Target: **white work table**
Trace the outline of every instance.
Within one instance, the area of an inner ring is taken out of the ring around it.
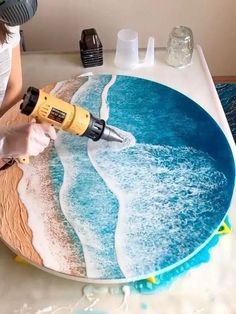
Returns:
[[[25,89],[29,86],[42,87],[50,83],[68,79],[89,72],[96,74],[121,74],[137,76],[156,81],[178,90],[202,106],[216,121],[224,131],[235,155],[235,145],[225,116],[200,46],[197,46],[194,51],[192,64],[182,69],[173,68],[166,64],[166,50],[156,50],[155,65],[147,67],[141,65],[133,71],[121,71],[114,66],[114,52],[110,51],[104,53],[104,65],[99,67],[83,68],[81,64],[79,52],[67,53],[28,53],[24,53],[22,57],[24,84]],[[69,313],[82,314],[82,309],[89,305],[88,301],[84,298],[78,307],[81,311],[70,312],[69,307],[76,303],[81,297],[84,284],[54,276],[27,264],[18,263],[14,261],[14,254],[2,244],[0,245],[0,313],[5,314],[17,313],[22,314],[50,313],[65,314]],[[122,295],[116,295],[116,286],[111,286],[111,292],[103,296],[99,296],[100,300],[93,308],[95,314],[125,313],[129,314],[157,314],[161,313],[190,314],[196,313],[211,314],[218,314],[202,306],[203,293],[198,292],[197,287],[186,286],[183,290],[178,290],[178,281],[169,288],[156,295],[133,295],[128,298],[128,307],[126,312],[124,307],[117,310],[123,299]],[[211,293],[211,282],[202,288],[206,290],[205,297],[207,303],[214,302],[206,299],[215,298],[215,287]],[[195,297],[194,305],[183,295],[184,291],[195,292],[201,302]],[[209,264],[209,268],[201,273],[201,267],[195,269],[194,277],[204,276],[204,273],[211,269]],[[232,225],[236,225],[235,213],[231,218]],[[218,254],[224,254],[224,247],[220,246]],[[236,311],[236,302],[230,306],[232,310]],[[236,269],[232,268],[232,276],[236,277]],[[187,303],[189,308],[181,311]],[[234,314],[226,311],[220,314]],[[170,309],[165,308],[169,301]],[[235,237],[235,231],[231,236]],[[235,292],[236,296],[236,287],[234,286]]]

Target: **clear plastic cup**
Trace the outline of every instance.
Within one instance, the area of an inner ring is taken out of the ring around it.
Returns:
[[[114,62],[117,67],[123,69],[133,69],[139,64],[138,45],[138,34],[137,32],[130,29],[123,29],[118,32],[117,37],[117,41],[115,58]]]

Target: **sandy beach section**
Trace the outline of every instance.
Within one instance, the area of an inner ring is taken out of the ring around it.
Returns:
[[[78,255],[68,233],[63,224],[62,214],[57,205],[49,172],[49,166],[48,164],[50,149],[53,149],[53,142],[50,147],[37,157],[31,159],[30,164],[26,165],[16,164],[7,170],[0,173],[0,183],[1,187],[0,200],[0,235],[2,239],[13,251],[22,256],[37,266],[49,268],[51,270],[67,274],[73,276],[85,276],[85,268],[83,257]],[[88,78],[76,78],[61,83],[49,85],[43,89],[47,92],[55,92],[56,96],[69,102],[73,95]],[[28,117],[19,114],[19,105],[17,105],[1,119],[1,123],[16,124],[29,121]]]
[[[34,263],[42,266],[42,260],[38,253],[32,245],[32,232],[27,223],[28,219],[28,215],[27,210],[22,202],[19,198],[17,187],[22,175],[21,169],[16,164],[6,170],[0,172],[0,185],[1,189],[0,198],[0,236],[1,240],[17,254],[23,256]],[[27,123],[30,119],[26,116],[18,114],[20,110],[19,108],[20,104],[17,104],[7,112],[0,120],[0,125],[3,126],[17,124]]]

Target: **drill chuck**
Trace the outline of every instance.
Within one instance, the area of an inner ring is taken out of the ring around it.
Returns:
[[[79,106],[68,103],[44,92],[43,91],[33,87],[29,87],[20,106],[20,109],[23,114],[29,115],[35,117],[40,122],[46,122],[57,128],[62,129],[71,133],[82,136],[85,136],[95,141],[102,139],[109,141],[113,141],[122,142],[123,140],[114,130],[106,126],[105,121],[94,116],[87,110]]]

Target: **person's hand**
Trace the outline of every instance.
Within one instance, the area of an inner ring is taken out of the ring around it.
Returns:
[[[27,155],[31,156],[35,156],[42,152],[49,145],[50,139],[56,140],[56,132],[54,128],[48,124],[44,123],[40,124],[35,122],[34,122],[16,127],[8,127],[5,129],[0,130],[0,157],[16,157]]]

